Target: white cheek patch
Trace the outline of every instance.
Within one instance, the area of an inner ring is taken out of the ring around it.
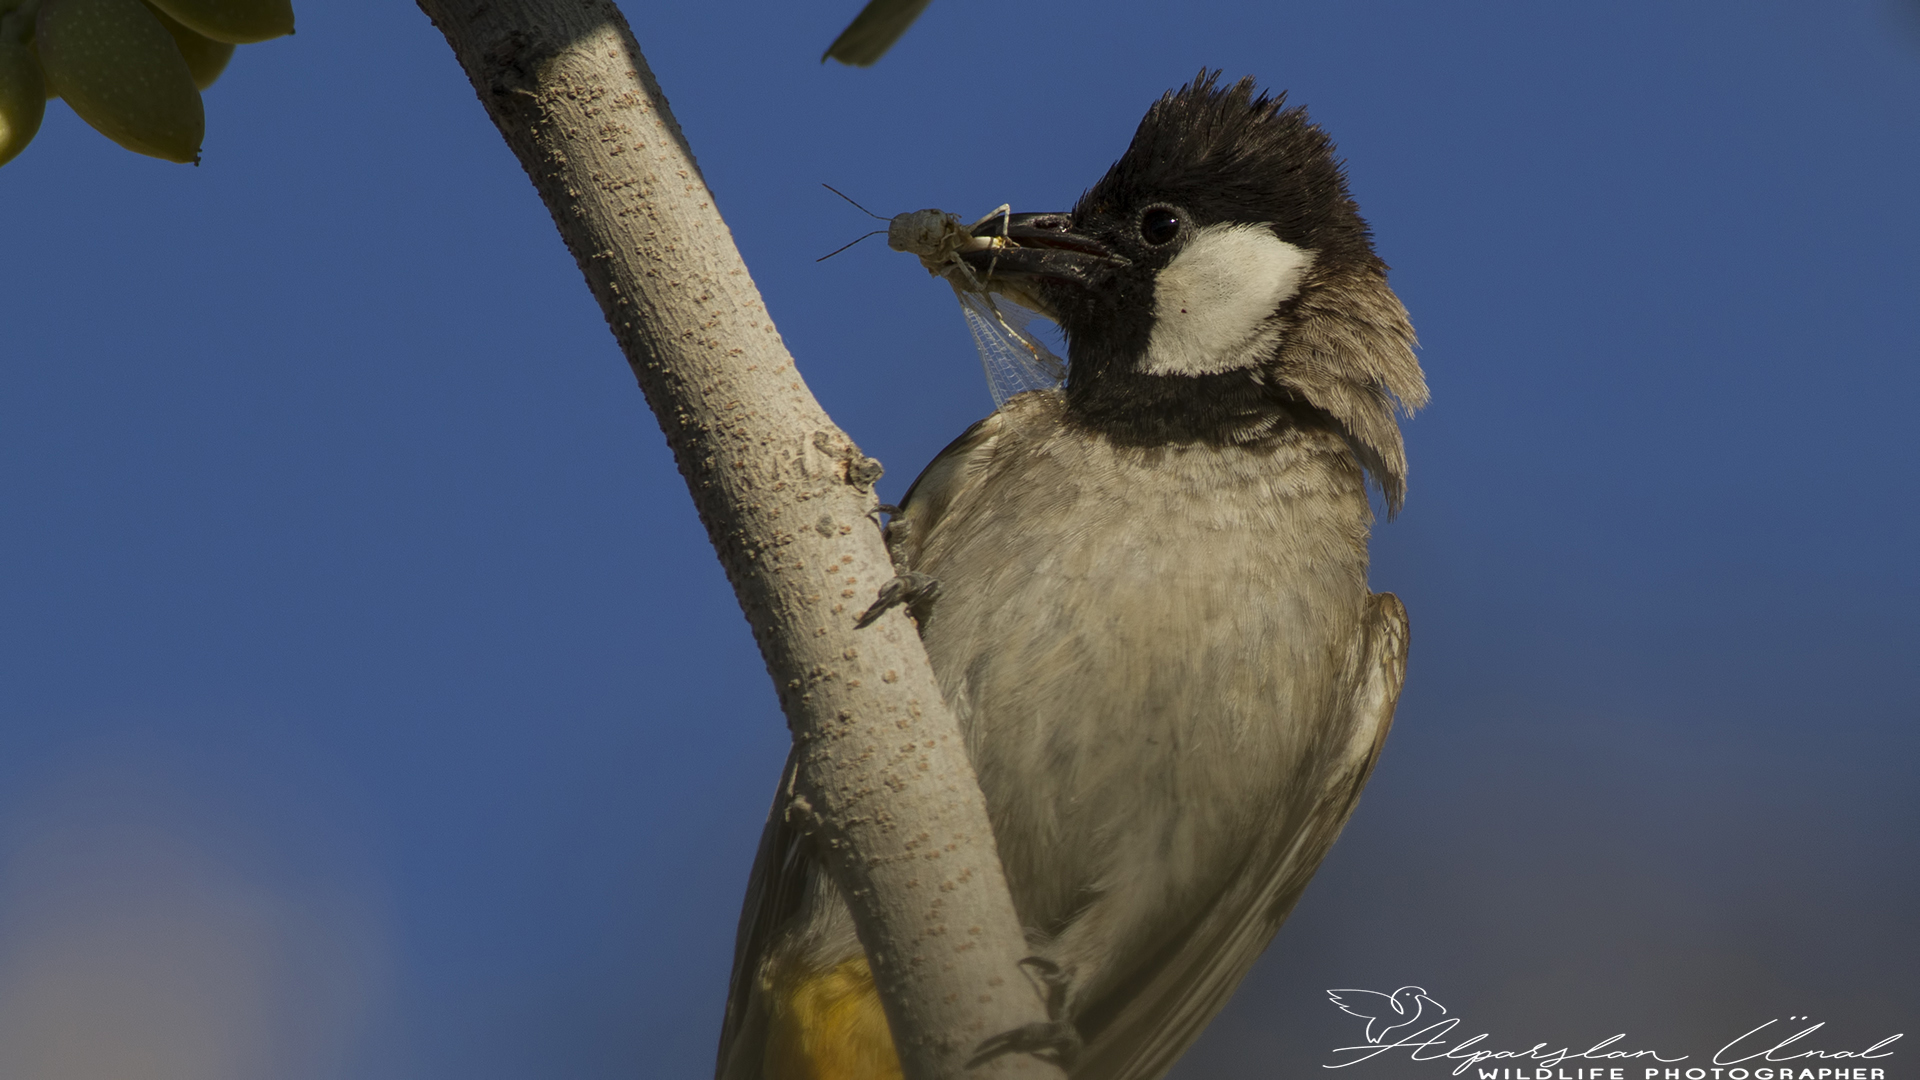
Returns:
[[[1205,375],[1251,366],[1261,360],[1261,351],[1251,348],[1264,323],[1279,305],[1294,295],[1313,260],[1313,253],[1278,239],[1267,227],[1250,225],[1216,225],[1203,228],[1155,278],[1154,322],[1142,371],[1157,375]]]

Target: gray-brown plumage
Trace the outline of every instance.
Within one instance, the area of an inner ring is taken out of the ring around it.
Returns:
[[[1394,511],[1404,494],[1405,458],[1393,408],[1427,399],[1408,324],[1322,132],[1245,81],[1224,90],[1205,74],[1149,111],[1128,151],[1069,214],[1026,214],[982,226],[1018,245],[966,255],[971,264],[1059,321],[1070,343],[1067,385],[1014,398],[947,448],[916,481],[890,529],[902,562],[940,587],[915,610],[933,667],[968,739],[1014,899],[1035,955],[1057,972],[1059,1018],[1074,1080],[1148,1080],[1163,1073],[1219,1009],[1286,916],[1351,812],[1388,729],[1404,672],[1408,624],[1398,600],[1367,590],[1368,473]],[[788,970],[825,970],[859,953],[849,915],[776,802],[744,913],[718,1074],[726,1080],[771,1079],[768,1032]],[[1004,1045],[1035,1050],[1033,1032]]]

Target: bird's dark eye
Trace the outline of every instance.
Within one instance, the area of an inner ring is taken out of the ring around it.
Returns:
[[[1180,232],[1180,219],[1173,209],[1166,207],[1154,207],[1147,210],[1142,217],[1140,227],[1141,236],[1151,245],[1160,246],[1172,241]]]

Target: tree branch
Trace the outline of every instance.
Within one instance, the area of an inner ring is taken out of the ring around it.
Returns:
[[[797,785],[817,847],[851,905],[909,1080],[978,1075],[1058,1078],[1055,1068],[1023,1054],[1002,1058],[968,1074],[963,1065],[983,1038],[1046,1018],[1044,1008],[1016,963],[1028,952],[1005,883],[980,792],[954,719],[945,706],[912,623],[898,610],[857,631],[853,620],[894,573],[877,528],[872,484],[880,470],[826,416],[794,368],[624,18],[609,0],[418,0],[445,36],[508,145],[522,162],[587,280],[663,429],[774,680],[798,751]]]

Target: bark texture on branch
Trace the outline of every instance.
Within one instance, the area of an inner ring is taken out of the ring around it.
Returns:
[[[1043,1005],[1016,963],[1028,951],[1004,881],[978,784],[912,624],[899,610],[858,631],[853,620],[893,574],[874,516],[877,467],[826,416],[795,369],[623,17],[608,0],[418,0],[446,38],[501,133],[530,176],[597,299],[660,424],[763,653],[794,737],[808,828],[851,905],[887,1009],[906,1076],[914,1080],[983,1075],[1058,1078],[1059,1070],[1028,1056],[1004,1057],[969,1073],[963,1065],[982,1038],[1046,1018]]]

